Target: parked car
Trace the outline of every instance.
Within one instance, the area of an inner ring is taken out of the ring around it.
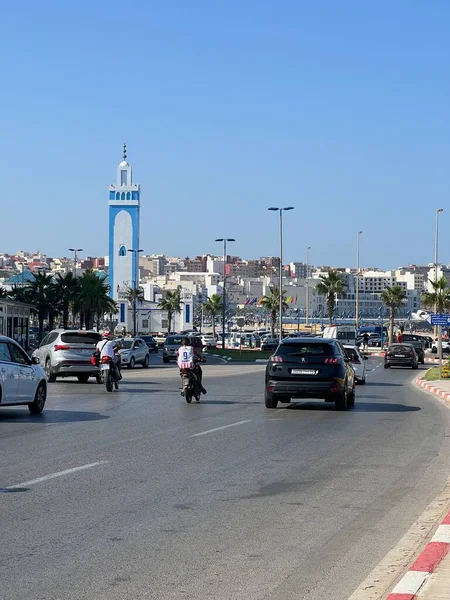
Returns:
[[[418,357],[414,348],[410,343],[394,343],[389,346],[385,354],[384,367],[386,370],[392,366],[407,366],[418,370]]]
[[[279,339],[268,337],[270,338],[265,338],[261,343],[261,351],[267,351],[276,350],[279,344]]]
[[[190,336],[191,337],[199,337],[202,341],[202,345],[203,347],[208,349],[212,348],[216,348],[217,344],[217,340],[213,335],[205,334],[201,334],[195,333]]]
[[[365,362],[368,358],[362,355],[359,348],[357,346],[349,345],[344,345],[345,354],[350,360],[352,365],[355,372],[355,376],[356,382],[362,385],[366,384],[366,371]]]
[[[140,364],[146,369],[149,365],[149,349],[144,339],[137,337],[135,338],[124,338],[119,341],[121,347],[119,351],[122,366],[126,366],[130,369],[134,368],[136,364]]]
[[[163,347],[167,337],[167,334],[165,333],[157,333],[157,334],[153,336],[158,345],[158,347]]]
[[[149,349],[149,352],[158,353],[158,344],[156,340],[150,335],[144,335],[140,338],[143,339]]]
[[[32,357],[38,358],[46,373],[48,382],[53,383],[58,377],[76,376],[80,382],[86,383],[91,376],[100,379],[99,370],[91,361],[91,357],[96,345],[102,338],[98,332],[87,330],[72,330],[56,329],[46,335],[37,349],[33,352]]]
[[[284,339],[270,358],[266,368],[265,387],[265,407],[270,408],[276,408],[279,402],[289,402],[293,398],[318,398],[330,402],[334,402],[336,410],[343,410],[354,405],[355,401],[355,373],[350,361],[346,355],[343,346],[336,339],[306,338]]]
[[[5,336],[0,336],[0,406],[27,405],[29,410],[33,414],[40,414],[44,408],[47,394],[46,374],[40,365],[37,357],[30,358],[19,344],[12,339]]]
[[[163,350],[163,363],[168,363],[172,360],[176,362],[177,358],[177,352],[180,347],[185,336],[181,335],[171,335],[166,338]]]
[[[442,340],[442,353],[450,353],[450,342],[447,340]],[[432,343],[431,351],[436,354],[438,351],[438,340],[434,340]]]

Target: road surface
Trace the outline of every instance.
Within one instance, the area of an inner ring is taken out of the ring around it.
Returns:
[[[411,386],[412,370],[382,370],[380,359],[370,359],[367,385],[357,388],[356,409],[344,413],[334,412],[332,404],[300,402],[271,412],[263,407],[263,365],[209,365],[204,369],[208,394],[199,405],[187,405],[179,394],[179,380],[175,366],[126,371],[119,393],[107,394],[103,386],[67,381],[50,385],[50,394],[44,414],[33,418],[22,408],[0,410],[0,486],[1,520],[0,597],[5,600],[137,600],[149,599],[232,600],[345,600],[406,531],[441,488],[448,475],[450,453],[448,408]]]

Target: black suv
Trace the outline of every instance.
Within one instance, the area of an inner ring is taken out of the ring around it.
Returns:
[[[342,346],[338,341],[330,339],[310,338],[290,338],[282,341],[275,352],[270,358],[266,370],[265,395],[265,407],[276,409],[278,402],[290,402],[291,398],[316,398],[335,403],[336,410],[343,410],[354,405],[355,401],[355,374]]]

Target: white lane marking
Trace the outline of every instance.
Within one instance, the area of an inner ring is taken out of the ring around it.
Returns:
[[[108,463],[108,461],[99,461],[97,462],[91,463],[57,472],[38,478],[20,483],[15,485],[7,487],[3,489],[12,489],[20,487],[27,487],[53,479],[59,477],[71,474],[80,471],[95,467],[104,464]]]
[[[445,543],[450,544],[450,525],[448,524],[441,524],[436,531],[436,532],[433,537],[430,541],[433,542],[441,542]]]
[[[403,577],[400,581],[391,592],[393,594],[416,595],[424,583],[427,578],[429,577],[430,573],[426,572],[416,571],[408,571]]]
[[[190,436],[193,437],[198,437],[214,432],[222,430],[240,425],[251,422],[251,420],[242,420],[242,421],[219,427],[208,430],[192,435]]]

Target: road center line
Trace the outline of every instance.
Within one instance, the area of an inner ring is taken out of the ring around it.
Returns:
[[[251,422],[251,420],[243,420],[238,422],[223,426],[208,430],[192,435],[190,436],[193,437],[198,437],[214,432],[226,429],[232,427]]]
[[[91,463],[57,472],[38,478],[3,488],[7,490],[22,487],[27,487],[53,479],[59,477],[71,474],[80,471],[95,467],[106,463],[109,461],[99,461],[97,462]]]

